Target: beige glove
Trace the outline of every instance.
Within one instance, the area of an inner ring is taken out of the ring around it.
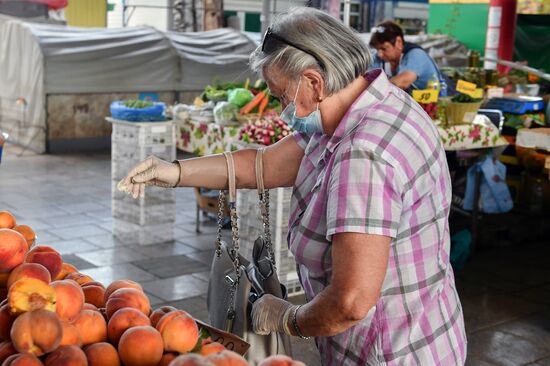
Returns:
[[[167,162],[158,158],[151,156],[134,167],[127,175],[124,179],[119,182],[118,189],[132,194],[134,198],[144,195],[144,190],[146,185],[150,185],[168,188],[176,187],[180,178],[180,163],[175,163]]]
[[[252,317],[253,329],[256,334],[262,335],[266,335],[274,331],[281,332],[292,335],[288,325],[289,323],[289,318],[298,306],[290,303],[284,300],[269,294],[266,294],[256,301],[253,306],[252,313]]]

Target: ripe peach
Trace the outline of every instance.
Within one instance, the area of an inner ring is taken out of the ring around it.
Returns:
[[[64,346],[73,345],[80,347],[82,346],[82,338],[79,331],[76,326],[68,322],[61,321],[63,331],[62,334],[62,338],[60,342],[60,346]]]
[[[83,350],[77,346],[61,346],[54,351],[48,355],[45,361],[45,366],[88,366],[87,358]]]
[[[9,277],[11,272],[7,271],[9,272],[0,272],[0,287],[7,287],[7,281]]]
[[[42,362],[35,356],[31,354],[23,354],[15,354],[7,358],[2,364],[2,366],[43,366]]]
[[[0,211],[0,229],[11,229],[15,227],[16,226],[16,222],[15,218],[10,212],[6,211]]]
[[[10,329],[15,319],[15,315],[14,317],[9,311],[9,307],[7,304],[0,307],[0,340],[6,341],[10,340]]]
[[[120,339],[118,347],[119,354],[123,364],[126,366],[157,366],[163,355],[163,341],[159,332],[154,328],[150,326],[136,326],[125,331]]]
[[[258,366],[305,366],[305,364],[299,361],[296,361],[289,357],[285,355],[274,355],[267,358],[260,362]]]
[[[52,278],[56,278],[62,268],[63,261],[61,256],[56,250],[51,247],[47,246],[38,246],[29,251],[26,258],[26,262],[31,263],[37,263],[41,264],[48,269]]]
[[[36,263],[23,263],[16,267],[11,271],[7,281],[7,288],[9,288],[12,284],[18,280],[25,278],[34,278],[42,281],[48,284],[51,282],[51,276],[49,271],[45,267],[40,264]]]
[[[42,354],[51,352],[57,348],[62,338],[62,325],[55,313],[47,310],[36,310],[34,311],[26,312],[19,316],[14,322],[12,326],[10,335],[14,346],[17,351],[23,353],[31,353],[37,356],[41,356]]]
[[[157,366],[168,366],[170,363],[172,361],[179,356],[178,355],[177,353],[164,353],[162,357]]]
[[[206,356],[213,353],[218,353],[224,351],[226,348],[221,344],[217,342],[213,342],[206,344],[202,345],[202,346],[199,353],[201,355]]]
[[[8,292],[8,300],[10,312],[13,314],[19,314],[24,312],[42,309],[54,312],[56,311],[56,292],[53,287],[40,280],[33,278],[24,278],[13,283]]]
[[[17,225],[12,229],[22,234],[25,239],[26,239],[27,245],[27,249],[31,249],[34,244],[36,240],[36,234],[32,228],[30,226],[26,225]]]
[[[161,334],[164,342],[165,351],[172,351],[180,353],[186,353],[192,350],[197,343],[199,336],[199,332],[198,327],[194,319],[186,312],[182,310],[176,310],[166,314],[161,318],[156,327]]]
[[[143,288],[142,287],[139,283],[129,280],[114,280],[107,288],[105,294],[105,301],[106,303],[108,299],[112,293],[121,288],[133,288],[143,292]]]
[[[54,280],[58,280],[65,279],[65,277],[69,274],[74,272],[78,272],[78,269],[74,266],[68,263],[63,263],[62,266],[61,270]]]
[[[241,356],[233,351],[226,350],[219,353],[214,353],[206,356],[206,360],[217,366],[249,366],[248,362]]]
[[[92,304],[99,308],[101,308],[105,306],[104,296],[105,290],[104,286],[98,282],[95,281],[86,283],[81,286],[84,293],[85,302]]]
[[[109,320],[107,329],[109,341],[114,345],[118,345],[119,340],[122,335],[126,330],[135,326],[146,326],[151,325],[150,321],[148,317],[138,310],[133,308],[121,308],[115,312]]]
[[[27,244],[25,239],[19,232],[10,229],[2,228],[0,231],[0,271],[5,272],[9,271],[23,262],[27,253]]]
[[[196,354],[190,354],[180,355],[171,362],[170,362],[169,366],[213,366],[215,365],[206,358]]]
[[[64,279],[68,279],[73,280],[82,286],[83,284],[94,281],[94,279],[87,275],[83,274],[79,272],[74,272],[67,274]]]
[[[110,319],[115,312],[121,308],[125,307],[129,307],[137,309],[143,313],[148,316],[150,312],[150,303],[148,297],[142,292],[136,289],[132,288],[120,288],[112,293],[109,297],[105,305],[106,309],[107,317]]]
[[[178,310],[174,307],[170,306],[162,306],[162,307],[155,309],[151,314],[149,318],[153,327],[156,327],[157,324],[160,319],[166,314],[173,311]]]
[[[84,309],[89,310],[100,311],[100,309],[98,309],[95,305],[87,303],[84,303],[83,307],[83,311]]]
[[[82,338],[82,343],[85,345],[93,343],[102,342],[107,341],[107,325],[105,320],[101,314],[97,311],[91,310],[82,310],[79,315],[73,323],[78,330]]]
[[[80,313],[84,304],[84,294],[82,288],[75,282],[71,280],[59,280],[51,283],[51,285],[55,290],[57,303],[56,312],[61,320],[72,322]]]
[[[116,348],[112,345],[106,342],[100,342],[87,346],[84,351],[88,360],[88,366],[120,366],[120,359]]]
[[[4,362],[8,357],[17,353],[17,351],[14,347],[11,341],[5,341],[1,343],[0,344],[0,363]]]

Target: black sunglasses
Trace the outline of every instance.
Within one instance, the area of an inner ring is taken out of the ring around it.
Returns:
[[[268,28],[263,38],[262,48],[262,52],[269,54],[273,52],[281,47],[281,45],[288,45],[308,54],[314,58],[321,68],[323,70],[325,70],[325,67],[323,63],[314,53],[303,48],[279,36],[272,31],[271,28]]]

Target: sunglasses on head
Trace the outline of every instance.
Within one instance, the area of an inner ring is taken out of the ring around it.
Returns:
[[[385,27],[383,26],[377,26],[372,28],[371,29],[371,33],[384,33],[385,31]]]
[[[271,28],[268,28],[263,38],[262,48],[262,52],[269,54],[280,48],[285,45],[290,46],[310,55],[314,58],[321,68],[323,70],[325,70],[325,66],[321,61],[314,53],[303,48],[289,41],[284,38],[279,36],[272,31]]]

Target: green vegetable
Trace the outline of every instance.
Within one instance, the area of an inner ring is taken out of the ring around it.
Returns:
[[[136,100],[126,100],[122,102],[123,105],[129,108],[133,108],[140,109],[153,106],[155,104],[154,103],[150,101]]]
[[[254,95],[249,90],[242,88],[235,88],[237,89],[233,89],[228,92],[228,102],[235,105],[240,108],[247,104],[249,102],[254,98]]]
[[[204,94],[208,100],[217,102],[219,101],[223,101],[227,100],[227,91],[218,89],[214,87],[210,86],[207,86],[204,91]]]
[[[479,102],[482,100],[480,99],[472,98],[472,97],[466,94],[460,93],[451,98],[451,101],[457,103],[474,103]]]

